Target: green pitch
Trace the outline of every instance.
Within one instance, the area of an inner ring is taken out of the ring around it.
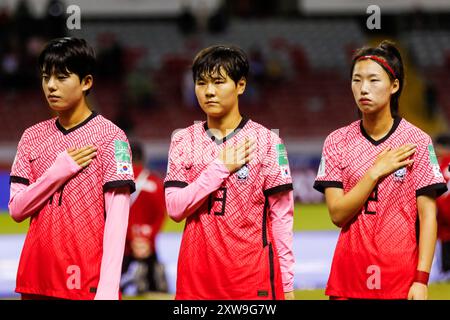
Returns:
[[[337,226],[336,228],[331,221],[325,204],[296,204],[294,211],[294,231],[314,231],[333,230],[337,230]],[[182,232],[184,227],[184,222],[178,223],[175,222],[170,219],[166,219],[163,230],[167,232]]]
[[[329,230],[338,230],[332,223],[329,217],[326,206],[323,204],[316,204],[312,205],[296,204],[294,211],[294,231],[306,231]],[[24,233],[28,230],[29,220],[24,221],[21,223],[15,223],[8,214],[4,212],[4,214],[0,214],[0,234],[15,234]],[[184,227],[184,222],[178,223],[175,222],[168,217],[165,221],[163,228],[163,232],[182,232]]]
[[[450,300],[450,283],[435,283],[429,285],[429,300]],[[329,300],[328,296],[325,296],[323,288],[322,290],[295,290],[295,296],[296,300]],[[141,296],[132,297],[128,296],[123,296],[124,300],[172,300],[175,296],[171,294],[155,293],[149,293]]]
[[[325,204],[311,205],[296,204],[295,208],[294,217],[294,231],[309,231],[338,230],[332,223],[329,217]],[[29,221],[27,220],[21,223],[14,222],[7,213],[0,214],[0,234],[12,234],[25,233],[28,229]],[[429,285],[429,299],[434,300],[450,300],[450,283],[435,283]],[[297,300],[316,300],[329,299],[324,294],[324,290],[296,290],[295,295]],[[184,226],[184,222],[180,223],[176,223],[167,218],[162,232],[182,232]],[[147,299],[156,300],[160,299],[164,300],[173,299],[173,295],[153,293],[144,296],[134,297],[123,297],[126,299]]]

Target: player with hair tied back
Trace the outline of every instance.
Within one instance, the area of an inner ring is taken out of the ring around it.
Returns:
[[[200,106],[206,115],[206,120],[183,129],[173,135],[169,152],[168,170],[165,182],[166,204],[169,216],[176,221],[186,220],[179,254],[177,278],[176,299],[264,299],[293,299],[293,274],[294,258],[292,249],[293,207],[292,181],[285,146],[278,135],[259,124],[242,116],[239,110],[238,98],[245,91],[249,66],[246,54],[238,47],[217,45],[204,49],[195,56],[192,68],[196,95]]]
[[[331,133],[324,142],[321,162],[314,187],[325,194],[326,203],[333,223],[341,228],[333,259],[330,275],[325,293],[332,299],[427,299],[427,285],[436,243],[436,198],[447,190],[434,150],[431,137],[398,115],[400,97],[404,83],[404,69],[400,52],[391,42],[383,41],[376,47],[364,47],[356,51],[352,61],[351,74],[351,86],[361,119]]]
[[[95,53],[85,40],[74,38],[60,38],[50,41],[39,56],[39,66],[42,76],[42,88],[50,108],[57,114],[56,118],[41,122],[25,130],[18,145],[16,157],[12,166],[9,209],[10,214],[15,221],[20,222],[30,217],[30,225],[23,248],[17,273],[16,292],[21,293],[23,299],[119,299],[119,286],[129,211],[130,195],[135,189],[130,149],[127,138],[122,130],[89,108],[85,97],[92,88],[95,63]]]

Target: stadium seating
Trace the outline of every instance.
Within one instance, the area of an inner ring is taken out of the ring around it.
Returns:
[[[308,20],[242,20],[236,19],[231,21],[229,28],[221,34],[199,33],[188,37],[180,33],[174,21],[127,21],[123,22],[85,21],[82,29],[73,31],[74,36],[86,38],[91,44],[100,48],[100,41],[105,34],[112,34],[123,47],[126,73],[135,70],[150,70],[151,81],[154,85],[152,102],[147,107],[141,108],[131,105],[126,97],[125,76],[96,81],[95,88],[89,98],[93,107],[105,116],[115,121],[126,114],[134,124],[133,134],[144,139],[168,138],[173,130],[204,118],[198,106],[190,107],[183,103],[183,77],[197,51],[206,46],[219,43],[231,43],[241,46],[248,52],[259,50],[264,60],[267,80],[261,82],[251,81],[241,103],[243,114],[271,128],[280,129],[283,136],[296,138],[323,137],[332,130],[356,119],[356,111],[350,88],[348,69],[352,50],[366,43],[367,39],[355,21],[346,19],[328,20],[324,19]],[[423,72],[436,80],[438,92],[446,92],[450,67],[450,33],[414,31],[401,37],[401,41],[410,52]],[[24,128],[49,116],[39,85],[35,89],[24,92],[0,92],[0,140],[17,141]],[[450,120],[450,98],[440,93],[439,103]]]

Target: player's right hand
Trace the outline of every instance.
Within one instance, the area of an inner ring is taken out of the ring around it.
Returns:
[[[391,173],[392,173],[400,168],[409,166],[413,164],[414,160],[409,158],[416,152],[416,145],[412,144],[407,144],[395,149],[387,148],[378,155],[371,169],[370,169],[376,179],[379,179]]]
[[[230,145],[225,147],[220,153],[218,158],[222,161],[231,174],[239,169],[245,164],[251,161],[254,157],[253,153],[256,149],[255,140],[247,139],[245,141],[240,143],[237,145]]]
[[[83,168],[88,166],[90,164],[97,154],[97,149],[94,145],[90,145],[82,148],[77,149],[75,148],[69,148],[67,151],[68,153],[77,164]]]

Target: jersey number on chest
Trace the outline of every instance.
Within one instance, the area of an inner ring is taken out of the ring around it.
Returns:
[[[377,184],[367,200],[364,206],[364,213],[367,214],[372,214],[372,215],[376,214],[376,204],[378,201],[378,184]]]
[[[217,191],[209,195],[208,200],[208,214],[213,214],[217,216],[223,216],[225,212],[226,202],[227,192],[227,188],[225,187],[220,187]]]

